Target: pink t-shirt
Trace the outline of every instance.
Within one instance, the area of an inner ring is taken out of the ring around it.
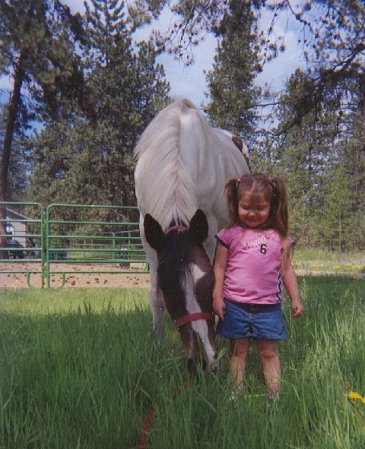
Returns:
[[[284,298],[282,281],[280,271],[280,259],[283,249],[282,241],[277,231],[271,229],[267,230],[253,229],[244,228],[240,226],[234,226],[230,228],[225,228],[218,232],[216,237],[228,250],[228,259],[224,283],[224,298],[243,303],[274,304],[282,302]]]

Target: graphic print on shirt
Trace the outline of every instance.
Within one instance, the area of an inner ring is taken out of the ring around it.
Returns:
[[[260,249],[260,253],[265,254],[266,254],[267,248],[267,244],[265,243],[266,244],[261,244]]]
[[[268,247],[270,236],[266,233],[261,233],[263,234],[259,234],[257,238],[253,240],[241,240],[241,246],[244,251],[258,247],[260,253],[262,254],[266,254]]]

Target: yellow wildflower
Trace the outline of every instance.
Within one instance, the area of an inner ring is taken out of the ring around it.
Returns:
[[[358,400],[365,404],[365,396],[363,396],[360,394],[354,391],[350,391],[348,394],[348,398],[351,400]]]

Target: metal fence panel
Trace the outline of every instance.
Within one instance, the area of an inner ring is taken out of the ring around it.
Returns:
[[[124,273],[147,273],[149,268],[141,242],[138,224],[138,211],[136,207],[101,205],[51,204],[45,211],[39,203],[7,203],[0,203],[3,208],[3,221],[7,230],[4,237],[12,240],[11,249],[8,245],[0,247],[1,256],[0,265],[0,287],[1,285],[1,275],[12,273],[22,273],[28,276],[28,286],[34,286],[30,280],[37,274],[41,277],[37,286],[45,287],[64,286],[67,275],[74,273],[80,274],[95,273],[113,274]],[[12,211],[12,216],[5,212]],[[18,242],[20,246],[16,246],[14,242]],[[23,239],[21,245],[19,239]]]

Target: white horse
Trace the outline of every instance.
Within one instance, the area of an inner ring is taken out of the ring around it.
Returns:
[[[213,281],[211,266],[215,248],[215,233],[227,224],[227,207],[223,192],[226,180],[249,172],[247,147],[238,138],[227,131],[212,128],[191,102],[186,99],[177,99],[156,116],[143,133],[135,149],[137,163],[135,171],[135,187],[140,219],[140,230],[142,242],[150,265],[151,279],[150,300],[153,313],[154,328],[160,338],[163,333],[163,316],[165,307],[176,322],[180,323],[179,329],[189,360],[196,354],[196,335],[202,343],[208,364],[212,365],[215,355],[214,337],[207,313],[211,313],[211,292]],[[178,321],[182,313],[187,320]],[[175,257],[166,263],[173,252]],[[187,256],[187,247],[191,247],[191,252]],[[197,285],[205,287],[199,289]]]

